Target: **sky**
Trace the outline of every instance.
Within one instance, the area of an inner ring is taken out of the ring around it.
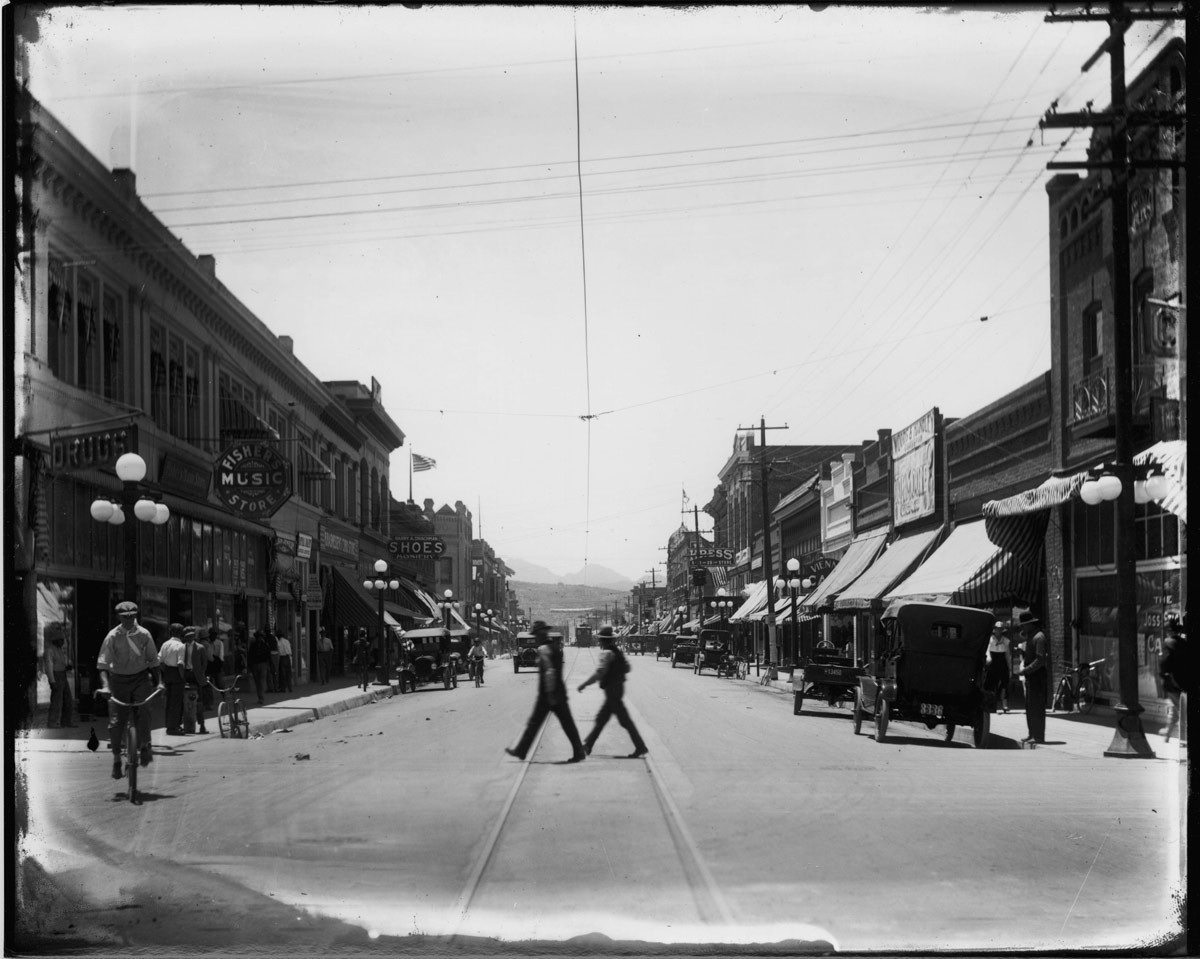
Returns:
[[[408,498],[410,450],[437,462],[412,478],[413,499],[465,504],[496,554],[568,574],[601,565],[636,581],[662,575],[669,535],[710,500],[739,428],[768,424],[768,444],[858,444],[911,423],[933,407],[956,418],[986,406],[1050,368],[1047,162],[1084,160],[1089,130],[1038,129],[1044,113],[1108,104],[1108,61],[1080,70],[1108,35],[1106,23],[1044,23],[1046,7],[727,6],[687,9],[532,6],[116,6],[59,7],[42,16],[30,57],[30,90],[105,166],[132,168],[142,200],[193,253],[215,255],[218,279],[276,334],[293,337],[297,359],[322,380],[380,381],[384,406],[407,437],[391,458],[393,495]],[[1127,71],[1134,76],[1179,27],[1142,22],[1126,35]]]

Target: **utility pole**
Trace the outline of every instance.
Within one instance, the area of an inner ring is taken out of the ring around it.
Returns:
[[[775,607],[773,573],[771,561],[770,508],[768,504],[768,492],[767,477],[768,471],[766,438],[765,433],[767,429],[787,429],[788,425],[767,427],[765,423],[765,416],[760,416],[760,468],[761,504],[763,527],[763,566],[767,592],[766,628],[767,632],[767,647],[764,651],[766,655],[768,669],[778,661],[778,647],[774,611]],[[755,428],[738,426],[738,430],[752,430]]]
[[[1115,435],[1115,462],[1110,466],[1122,483],[1116,506],[1116,540],[1118,664],[1120,702],[1116,707],[1117,724],[1106,756],[1133,758],[1154,758],[1154,752],[1145,738],[1138,695],[1137,602],[1133,444],[1133,387],[1129,223],[1129,177],[1132,169],[1184,167],[1179,160],[1130,161],[1128,157],[1128,128],[1184,121],[1184,117],[1173,111],[1128,111],[1126,104],[1125,34],[1135,20],[1179,20],[1182,13],[1167,11],[1129,11],[1120,0],[1113,0],[1107,13],[1048,14],[1044,22],[1108,21],[1111,35],[1082,67],[1084,73],[1106,52],[1110,60],[1111,105],[1108,113],[1048,114],[1041,122],[1041,127],[1111,127],[1110,159],[1076,163],[1048,163],[1048,169],[1109,169],[1111,181],[1113,319],[1114,323]]]

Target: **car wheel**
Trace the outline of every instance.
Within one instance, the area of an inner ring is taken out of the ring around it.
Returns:
[[[883,743],[885,739],[890,717],[890,703],[881,696],[877,703],[877,707],[875,715],[875,738],[876,742]]]
[[[864,712],[861,701],[861,691],[856,691],[854,701],[853,727],[853,731],[856,736],[860,734],[862,724],[864,716]]]
[[[794,691],[793,706],[793,715],[800,715],[804,700],[804,694],[801,688]]]
[[[975,748],[987,748],[988,741],[990,730],[990,715],[986,709],[981,709],[976,724],[973,729],[973,737]]]
[[[675,668],[677,664],[675,657],[671,657],[671,668]]]

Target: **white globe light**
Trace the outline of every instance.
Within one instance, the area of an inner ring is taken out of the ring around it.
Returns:
[[[388,584],[390,589],[395,590],[399,589],[400,585],[399,580],[393,579]]]
[[[444,596],[447,601],[451,600],[453,593],[452,589],[446,589],[444,592]]]
[[[486,614],[489,618],[490,617],[494,615],[493,610],[489,609],[487,609]]]
[[[162,525],[166,523],[170,516],[170,509],[164,504],[160,503],[156,505],[156,514],[152,522],[156,525]]]
[[[363,585],[365,589],[370,590],[372,589],[374,585],[373,581],[369,580],[364,580]]]
[[[477,614],[481,613],[483,608],[481,604],[480,603],[476,603],[474,608]]]
[[[798,571],[800,567],[800,561],[794,557],[787,560],[787,566],[788,570],[794,573]]]
[[[1150,498],[1146,490],[1146,484],[1144,480],[1134,480],[1133,493],[1135,503],[1142,504],[1149,502]]]
[[[794,590],[799,589],[801,585],[801,581],[797,578],[792,578],[789,582],[788,586]]]
[[[1115,500],[1120,496],[1122,489],[1122,483],[1119,477],[1112,474],[1106,473],[1101,476],[1097,481],[1099,485],[1102,498],[1109,501]]]
[[[1153,474],[1147,477],[1145,485],[1146,492],[1150,500],[1157,501],[1166,497],[1168,490],[1168,485],[1166,476],[1162,474]]]
[[[113,511],[108,520],[111,525],[118,526],[122,525],[125,521],[125,516],[122,508],[118,504],[113,504]]]
[[[381,579],[376,579],[374,582],[374,586],[376,589],[381,591],[386,588],[387,583]]]
[[[107,522],[110,518],[114,510],[114,505],[111,501],[104,499],[95,499],[90,506],[90,513],[93,519],[99,522]]]
[[[135,503],[133,512],[137,519],[146,522],[152,521],[156,514],[156,505],[152,500],[142,497]]]
[[[116,473],[123,482],[140,482],[144,479],[147,469],[145,461],[136,453],[130,452],[124,454],[117,459],[115,466]]]
[[[1088,505],[1098,505],[1104,498],[1101,493],[1098,481],[1094,480],[1088,480],[1083,483],[1080,489],[1080,498]]]
[[[388,568],[388,563],[384,560],[380,559],[375,562],[374,567],[375,571],[381,573],[385,573]]]

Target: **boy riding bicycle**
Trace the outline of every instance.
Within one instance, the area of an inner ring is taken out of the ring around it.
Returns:
[[[102,642],[97,662],[101,685],[98,694],[106,697],[112,695],[126,703],[135,703],[147,698],[156,686],[160,690],[166,689],[159,673],[159,656],[151,633],[137,623],[138,606],[131,601],[123,601],[114,608],[121,622],[109,632]],[[128,707],[109,702],[110,747],[113,753],[112,779],[122,779],[121,750],[129,715]],[[147,766],[152,760],[150,711],[142,708],[138,713],[138,730],[140,746],[140,765]],[[131,755],[129,762],[136,761]]]
[[[469,675],[474,676],[477,669],[479,682],[483,683],[484,660],[487,658],[487,652],[480,638],[476,637],[466,655]]]

